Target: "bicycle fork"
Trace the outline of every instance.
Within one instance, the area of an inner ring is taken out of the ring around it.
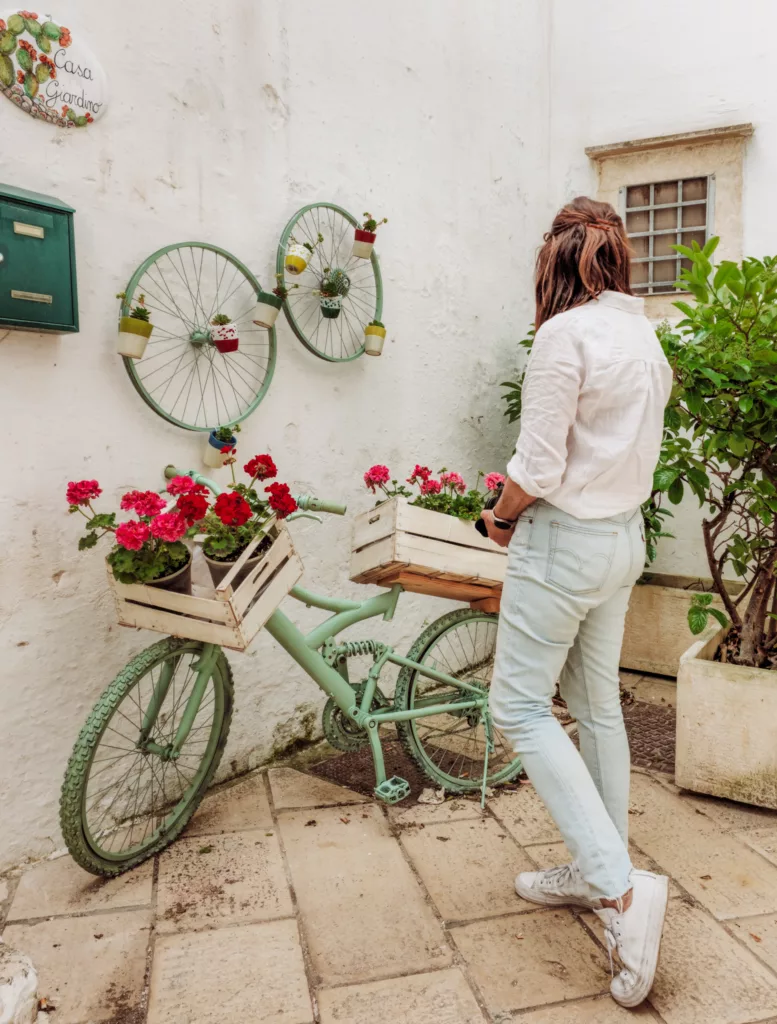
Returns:
[[[188,699],[172,743],[162,746],[149,738],[154,728],[161,708],[167,696],[171,683],[179,664],[179,658],[167,660],[164,664],[144,717],[137,745],[138,749],[159,756],[163,761],[177,760],[192,728],[208,683],[221,651],[220,646],[215,644],[204,644],[200,655],[192,667],[197,673],[192,691]]]

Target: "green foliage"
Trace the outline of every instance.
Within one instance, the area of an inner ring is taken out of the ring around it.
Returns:
[[[674,535],[666,531],[664,519],[673,517],[673,513],[668,509],[661,507],[661,495],[657,488],[643,505],[642,510],[646,547],[647,565],[652,564],[657,556],[657,543],[660,538],[673,538]]]
[[[215,438],[222,442],[232,442],[241,429],[239,424],[232,425],[220,426],[215,431]]]
[[[740,265],[727,260],[714,267],[710,261],[718,240],[713,238],[705,247],[675,247],[691,264],[681,275],[681,286],[692,293],[697,303],[675,302],[685,317],[674,330],[663,324],[658,333],[676,376],[672,398],[666,412],[661,466],[656,475],[656,487],[677,504],[689,490],[707,510],[702,526],[709,567],[716,591],[721,595],[739,644],[731,659],[746,665],[769,666],[777,641],[771,612],[775,610],[775,568],[777,557],[777,258],[745,259]],[[711,615],[721,621],[709,604],[695,601],[688,618],[693,630]],[[743,581],[743,591],[734,598],[727,594],[723,581],[733,573]]]
[[[373,234],[376,232],[378,227],[388,222],[388,218],[384,218],[379,221],[375,219],[371,213],[366,212],[362,215],[365,219],[362,226],[363,230]]]
[[[299,288],[299,284],[293,284],[290,288],[284,284],[282,273],[276,273],[276,285],[272,290],[275,295],[282,300],[285,301],[288,297],[290,290]]]
[[[232,323],[231,318],[227,315],[223,313],[218,313],[212,318],[211,323],[214,326],[222,326]]]
[[[328,297],[335,297],[341,294],[340,289],[340,282],[332,276],[328,268],[326,268],[324,275],[321,279],[319,285],[320,295]]]
[[[367,326],[373,327],[377,327],[385,329],[385,326],[380,320],[372,319]]]
[[[25,20],[20,14],[13,14],[8,18],[7,25],[8,30],[18,36],[25,30]]]
[[[693,635],[698,635],[706,629],[710,615],[723,627],[727,627],[729,621],[725,614],[718,609],[711,607],[714,595],[710,593],[696,593],[693,597],[688,613],[689,627]]]
[[[464,494],[452,493],[448,489],[439,494],[422,495],[412,502],[413,505],[454,516],[463,520],[474,521],[479,520],[487,495],[476,489],[472,489]]]
[[[10,58],[0,53],[0,85],[6,88],[10,87],[13,83],[15,79],[14,66]]]
[[[144,294],[140,294],[137,301],[137,305],[130,310],[129,317],[135,319],[145,322],[150,322],[150,311],[146,309],[144,304],[146,299]],[[126,293],[122,292],[115,297],[126,301]]]
[[[0,54],[7,55],[11,54],[16,50],[17,44],[16,36],[10,31],[7,30],[0,33]]]
[[[502,397],[506,404],[504,414],[510,423],[518,421],[521,415],[521,393],[526,371],[525,367],[518,375],[516,380],[503,382],[500,386],[507,390]],[[532,348],[535,335],[535,329],[533,323],[529,329],[526,337],[519,342],[520,346],[528,351]]]
[[[114,547],[107,557],[107,561],[111,567],[115,578],[122,583],[147,583],[169,575],[184,567],[191,556],[189,550],[182,541],[171,542],[157,541],[153,544],[146,544],[138,551],[129,550],[118,546]]]
[[[315,250],[324,240],[324,236],[319,232],[315,242],[306,241],[302,244],[305,249],[307,249],[311,255]],[[297,240],[294,235],[291,235],[289,239],[289,244],[299,245],[300,244]]]

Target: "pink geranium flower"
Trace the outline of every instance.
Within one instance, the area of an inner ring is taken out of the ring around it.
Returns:
[[[152,521],[150,529],[153,536],[162,540],[169,542],[175,542],[181,540],[185,533],[187,528],[187,523],[183,516],[180,512],[172,512],[159,515]]]
[[[191,476],[185,475],[173,477],[167,485],[167,491],[172,495],[179,495],[191,491],[194,487],[194,482]]]
[[[117,544],[127,549],[136,551],[141,549],[143,545],[148,539],[150,535],[150,530],[149,525],[139,520],[120,524],[116,529],[115,533]]]
[[[365,485],[374,493],[377,487],[385,485],[390,480],[391,476],[389,468],[383,465],[378,464],[373,466],[365,473],[364,478]]]
[[[449,487],[453,490],[463,493],[466,491],[466,485],[464,480],[461,475],[455,472],[443,472],[440,476],[440,483],[445,487]]]
[[[498,489],[499,486],[504,484],[505,480],[505,476],[499,473],[490,473],[485,476],[484,481],[486,489],[490,491],[494,491]]]
[[[66,495],[68,504],[72,506],[77,506],[88,505],[90,501],[97,498],[103,491],[96,480],[84,480],[77,482],[68,482]]]
[[[441,493],[442,489],[442,485],[440,481],[431,478],[421,483],[420,488],[422,495],[432,495]]]
[[[140,491],[136,490],[129,492],[122,497],[120,504],[121,509],[127,511],[135,511],[137,515],[145,517],[152,517],[157,515],[165,508],[166,502],[161,496],[152,491]]]
[[[416,465],[411,475],[406,481],[411,484],[422,483],[428,480],[431,476],[431,470],[427,467],[416,464]]]

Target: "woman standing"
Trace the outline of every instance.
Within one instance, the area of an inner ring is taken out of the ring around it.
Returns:
[[[574,859],[570,865],[518,876],[515,887],[522,898],[544,905],[574,904],[594,910],[604,923],[609,949],[617,951],[624,968],[611,984],[612,997],[624,1006],[636,1006],[647,996],[655,976],[667,899],[667,878],[632,868],[627,846],[630,755],[620,706],[619,660],[630,590],[643,570],[646,549],[640,505],[650,494],[673,375],[644,311],[644,302],[630,291],[630,248],[621,219],[610,205],[579,197],[559,211],[539,253],[536,272],[536,334],[523,387],[520,435],[498,506],[482,515],[491,538],[509,549],[491,694],[493,720],[522,759],[526,771],[557,824]],[[580,754],[551,712],[556,680],[579,729]]]

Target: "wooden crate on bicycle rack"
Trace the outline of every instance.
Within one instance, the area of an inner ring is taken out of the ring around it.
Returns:
[[[230,572],[217,587],[192,585],[192,595],[178,593],[140,584],[125,585],[116,581],[109,570],[109,579],[116,602],[119,624],[127,626],[145,628],[171,635],[212,643],[243,652],[278,606],[303,574],[302,562],[295,551],[288,530],[276,521],[267,529],[274,542],[261,561],[235,589],[231,583],[242,570],[262,538],[257,538],[245,551]]]
[[[355,582],[389,586],[399,583],[408,591],[473,603],[498,600],[504,579],[508,552],[475,531],[474,523],[411,505],[405,498],[395,498],[355,517],[354,523],[350,577]]]

